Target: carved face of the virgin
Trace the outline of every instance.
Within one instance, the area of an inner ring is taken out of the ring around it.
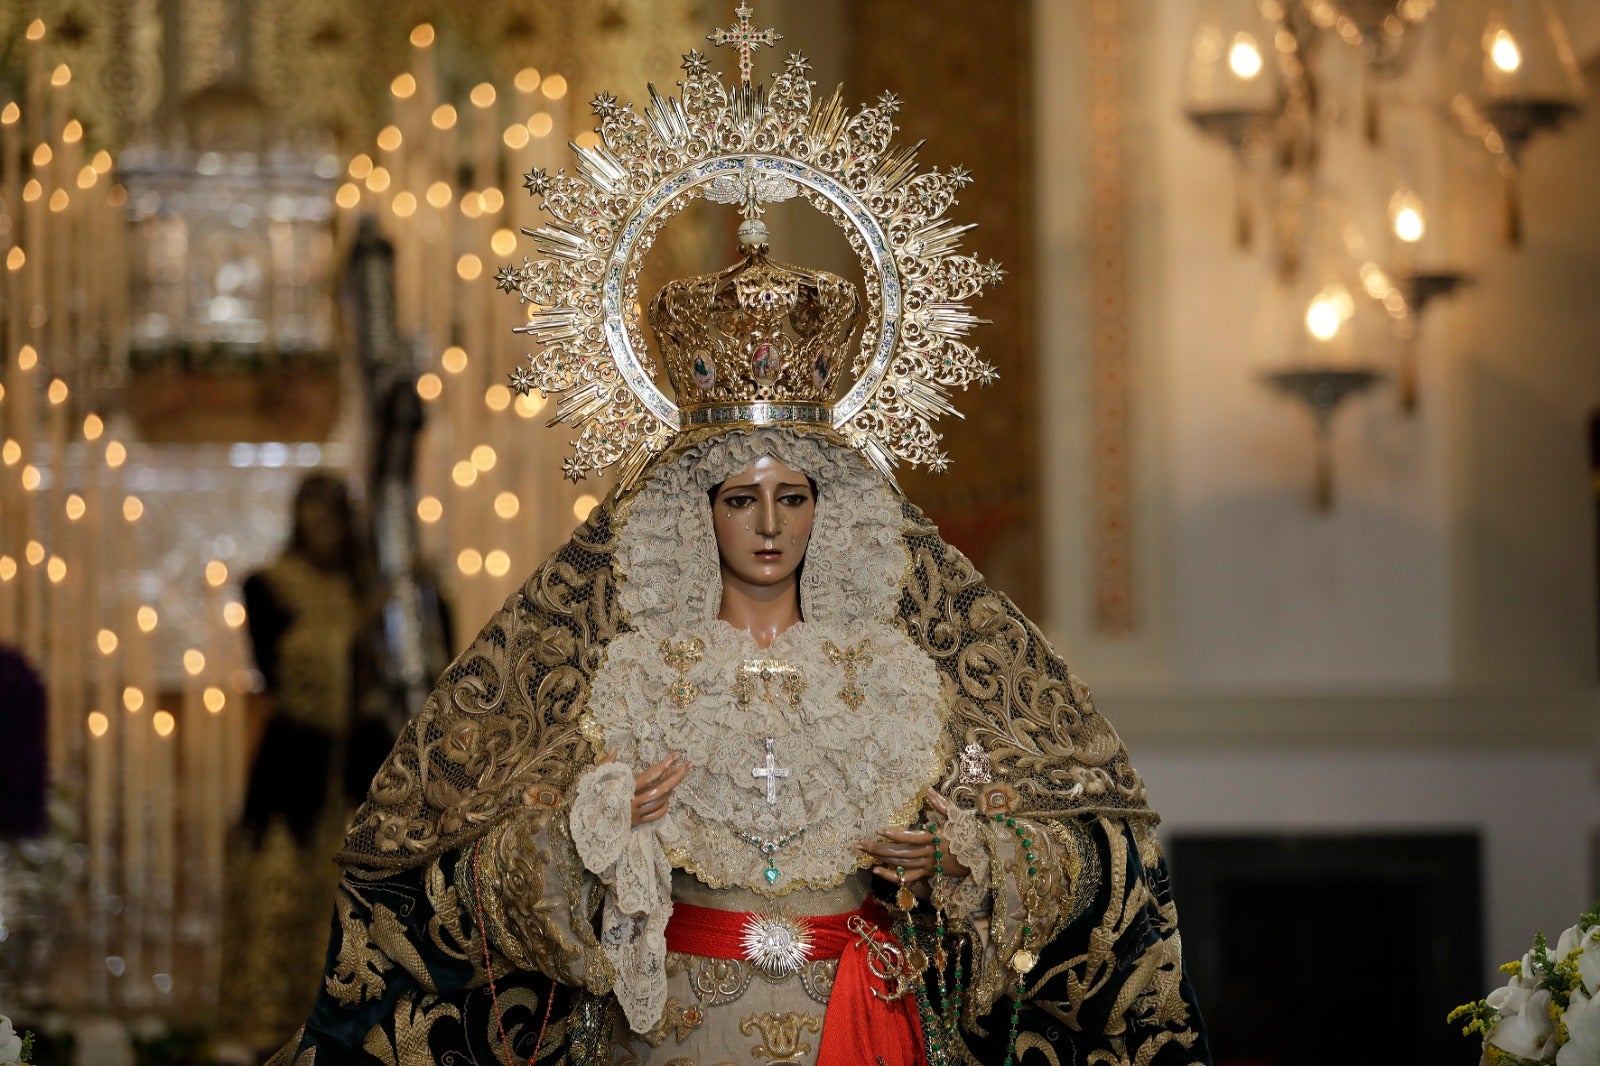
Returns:
[[[791,584],[806,552],[813,525],[816,502],[809,478],[776,458],[766,455],[718,485],[711,496],[714,529],[720,557],[724,586],[734,585],[752,596],[763,598],[762,591]]]

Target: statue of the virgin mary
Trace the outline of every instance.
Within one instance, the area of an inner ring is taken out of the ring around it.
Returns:
[[[601,145],[580,151],[576,175],[528,175],[552,220],[533,236],[545,258],[500,271],[500,285],[536,307],[526,330],[541,348],[512,382],[566,395],[559,414],[581,428],[569,477],[621,463],[621,484],[489,622],[445,674],[378,774],[349,832],[326,973],[312,1017],[273,1061],[291,1066],[558,1063],[738,1064],[1106,1063],[1157,1066],[1209,1062],[1145,790],[1115,732],[1037,629],[897,491],[894,462],[943,464],[931,426],[951,388],[994,376],[961,339],[973,321],[964,303],[999,274],[956,250],[960,228],[943,219],[966,174],[916,171],[911,152],[891,149],[893,96],[851,115],[834,99],[815,102],[798,53],[766,87],[750,85],[748,10],[740,8],[740,80],[729,87],[691,52],[681,98],[655,94],[641,114],[600,95]],[[649,307],[673,398],[655,386],[637,314],[638,262],[661,225],[696,196],[742,205],[741,260],[723,272],[669,283]],[[840,224],[861,257],[866,287],[773,260],[761,205],[796,194]]]

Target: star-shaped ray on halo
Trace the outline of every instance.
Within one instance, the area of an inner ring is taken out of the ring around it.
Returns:
[[[683,56],[682,69],[691,76],[705,75],[709,70],[709,64],[707,56],[698,49],[692,49]]]
[[[527,366],[519,366],[512,371],[509,376],[511,389],[519,395],[527,395],[537,386],[537,377]]]

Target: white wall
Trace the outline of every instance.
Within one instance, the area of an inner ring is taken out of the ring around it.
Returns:
[[[1600,394],[1600,244],[1600,107],[1528,153],[1526,248],[1514,253],[1500,245],[1499,179],[1478,148],[1441,125],[1416,135],[1423,197],[1450,210],[1435,214],[1435,251],[1479,276],[1475,288],[1430,310],[1422,337],[1424,407],[1414,421],[1400,417],[1391,391],[1349,405],[1334,427],[1340,503],[1330,516],[1310,512],[1311,429],[1305,413],[1261,388],[1258,313],[1272,294],[1264,256],[1231,249],[1232,169],[1226,151],[1202,139],[1181,116],[1181,76],[1198,0],[1131,0],[1128,140],[1135,399],[1135,593],[1142,610],[1140,631],[1116,640],[1095,632],[1090,614],[1087,291],[1083,5],[1075,0],[1037,0],[1039,277],[1046,455],[1047,628],[1127,739],[1170,831],[1479,828],[1484,838],[1487,962],[1520,955],[1535,929],[1560,930],[1590,901],[1588,836],[1600,820],[1596,772],[1595,533],[1582,427]],[[1331,161],[1335,181],[1355,186],[1369,164],[1357,152]],[[1600,16],[1583,15],[1574,37],[1600,47]]]
[[[1457,590],[1455,670],[1462,682],[1536,681],[1551,685],[1593,686],[1597,673],[1594,489],[1587,461],[1586,422],[1600,405],[1600,208],[1595,176],[1600,169],[1600,112],[1592,96],[1598,67],[1592,64],[1590,111],[1560,133],[1532,142],[1524,171],[1526,248],[1510,253],[1497,240],[1499,180],[1483,174],[1461,207],[1480,226],[1459,228],[1474,239],[1466,251],[1480,280],[1448,313],[1457,325],[1458,348],[1446,354],[1456,368],[1454,416],[1456,553],[1452,583]]]
[[[1600,108],[1532,145],[1525,170],[1527,246],[1518,253],[1502,246],[1500,180],[1484,152],[1440,122],[1425,128],[1421,193],[1442,210],[1434,219],[1439,260],[1477,275],[1474,287],[1429,309],[1422,333],[1423,407],[1414,420],[1399,416],[1390,390],[1349,403],[1333,427],[1340,504],[1327,516],[1307,507],[1313,440],[1306,411],[1269,393],[1255,378],[1277,356],[1262,346],[1260,324],[1278,299],[1264,255],[1230,247],[1232,172],[1228,154],[1196,133],[1180,115],[1183,65],[1195,0],[1143,0],[1130,24],[1130,251],[1134,283],[1135,571],[1142,630],[1130,639],[1107,640],[1092,629],[1090,560],[1085,226],[1086,129],[1082,112],[1084,48],[1076,3],[1037,4],[1040,95],[1058,104],[1038,108],[1041,341],[1049,403],[1044,448],[1058,465],[1046,487],[1051,631],[1097,671],[1102,685],[1238,684],[1448,686],[1488,682],[1583,688],[1596,678],[1594,531],[1583,426],[1600,401],[1600,310],[1600,206],[1591,178],[1600,162]],[[1331,185],[1371,208],[1370,157],[1348,151],[1330,161]]]

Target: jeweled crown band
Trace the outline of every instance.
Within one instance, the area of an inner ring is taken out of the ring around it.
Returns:
[[[712,405],[680,408],[680,428],[686,429],[694,427],[735,423],[758,426],[799,423],[833,426],[833,409],[831,405],[755,401],[745,403]]]

